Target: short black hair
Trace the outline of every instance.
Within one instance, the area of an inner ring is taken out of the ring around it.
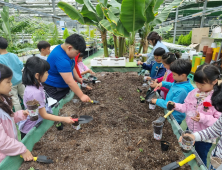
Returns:
[[[81,53],[80,52],[79,57],[84,57],[84,55],[85,54]]]
[[[178,53],[166,52],[168,53],[166,53],[162,56],[162,60],[164,63],[169,65],[176,60],[180,58],[180,54]]]
[[[176,74],[180,75],[184,74],[189,75],[190,71],[191,71],[192,65],[190,61],[188,60],[183,59],[179,59],[175,61],[170,65],[170,70],[173,72],[178,73]]]
[[[165,55],[165,50],[163,48],[159,47],[154,51],[154,55],[157,56],[163,56],[164,53]]]
[[[65,42],[66,44],[70,44],[75,50],[79,50],[79,52],[84,52],[86,48],[86,44],[84,38],[78,34],[74,34],[70,35],[70,36],[66,38]]]
[[[38,42],[37,47],[41,53],[41,49],[47,49],[45,48],[52,46],[46,41],[39,41],[39,44]]]
[[[204,84],[205,83],[209,83],[209,84],[213,83],[216,79],[219,79],[220,73],[219,69],[216,66],[208,64],[204,64],[204,65],[199,66],[196,71],[194,75],[194,81],[198,83]]]
[[[8,47],[8,43],[6,39],[2,37],[0,37],[0,49],[6,49]]]
[[[23,72],[22,80],[23,84],[27,86],[27,85],[36,86],[38,88],[39,88],[40,84],[35,77],[35,74],[38,73],[39,73],[39,77],[40,81],[45,72],[49,70],[50,68],[50,67],[49,63],[45,60],[38,57],[30,57],[27,61],[24,69]]]

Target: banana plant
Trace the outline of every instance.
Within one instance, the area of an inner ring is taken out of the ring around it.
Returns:
[[[76,2],[83,5],[82,10],[80,11],[76,9],[76,8],[65,2],[60,1],[58,4],[58,7],[64,11],[70,18],[74,20],[78,20],[80,24],[85,25],[91,25],[96,26],[101,35],[102,40],[103,44],[104,52],[104,56],[106,57],[110,56],[108,55],[107,40],[107,31],[100,23],[101,20],[104,19],[103,11],[102,10],[100,5],[98,4],[95,8],[92,4],[90,0],[76,0]],[[107,5],[107,0],[100,0],[103,5]]]

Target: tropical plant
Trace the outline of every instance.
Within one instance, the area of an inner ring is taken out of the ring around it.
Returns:
[[[190,34],[188,34],[184,36],[185,35],[180,35],[180,36],[178,40],[178,44],[183,45],[190,45],[191,44],[192,32],[191,30],[189,33]]]
[[[83,10],[79,11],[74,7],[65,2],[60,1],[58,4],[58,7],[62,9],[70,18],[74,20],[77,20],[81,23],[79,24],[87,25],[91,25],[96,26],[97,30],[99,30],[101,34],[103,44],[104,52],[104,56],[107,57],[108,57],[107,39],[106,37],[107,31],[100,23],[100,22],[104,17],[104,15],[101,8],[101,6],[99,3],[95,8],[92,4],[90,0],[77,0],[75,1],[82,5],[83,5],[82,9]],[[105,5],[106,7],[107,3],[107,0],[101,0],[104,6]]]
[[[70,36],[67,28],[66,27],[63,33],[63,38],[64,40]]]
[[[95,37],[94,33],[94,29],[92,30],[90,30],[90,38],[94,38]]]

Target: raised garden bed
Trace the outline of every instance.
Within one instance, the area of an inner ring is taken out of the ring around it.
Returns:
[[[94,88],[88,93],[92,100],[98,100],[100,104],[83,103],[79,102],[74,104],[73,101],[66,104],[59,112],[63,115],[90,115],[95,119],[88,124],[82,125],[80,130],[73,129],[71,125],[65,124],[62,131],[58,131],[56,126],[51,127],[37,144],[33,147],[32,155],[46,155],[55,162],[52,164],[41,164],[34,162],[24,162],[19,170],[26,170],[32,167],[42,170],[67,169],[93,170],[100,169],[124,169],[128,170],[139,169],[146,169],[159,170],[164,166],[172,162],[183,160],[184,156],[168,121],[165,121],[162,140],[170,142],[168,151],[161,151],[161,143],[153,138],[153,133],[152,122],[164,114],[164,110],[158,107],[154,110],[149,110],[148,103],[140,103],[140,96],[145,94],[145,90],[141,93],[137,92],[137,88],[142,86],[143,81],[142,77],[138,77],[137,73],[132,72],[128,73],[97,73],[97,78],[102,82],[91,86]],[[189,164],[178,169],[190,170]]]

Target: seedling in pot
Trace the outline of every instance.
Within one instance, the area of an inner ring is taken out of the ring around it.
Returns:
[[[31,121],[35,121],[38,120],[38,108],[40,105],[38,101],[36,100],[33,100],[26,102],[27,108],[29,112],[30,119]]]
[[[145,98],[141,96],[140,97],[140,101],[141,103],[145,103]]]
[[[185,136],[185,134],[192,134],[192,131],[188,130],[187,130],[183,132],[182,133],[182,151],[186,153],[187,153],[191,150],[193,146],[193,142],[194,142],[192,138],[188,136]]]
[[[156,121],[152,122],[153,128],[154,132],[153,130],[154,134],[154,139],[159,140],[161,140],[162,136],[162,130],[164,123],[162,122],[154,122]]]
[[[138,88],[137,87],[137,92],[142,93],[142,90]]]
[[[57,129],[59,130],[63,130],[63,124],[64,123],[60,122],[56,124]]]

